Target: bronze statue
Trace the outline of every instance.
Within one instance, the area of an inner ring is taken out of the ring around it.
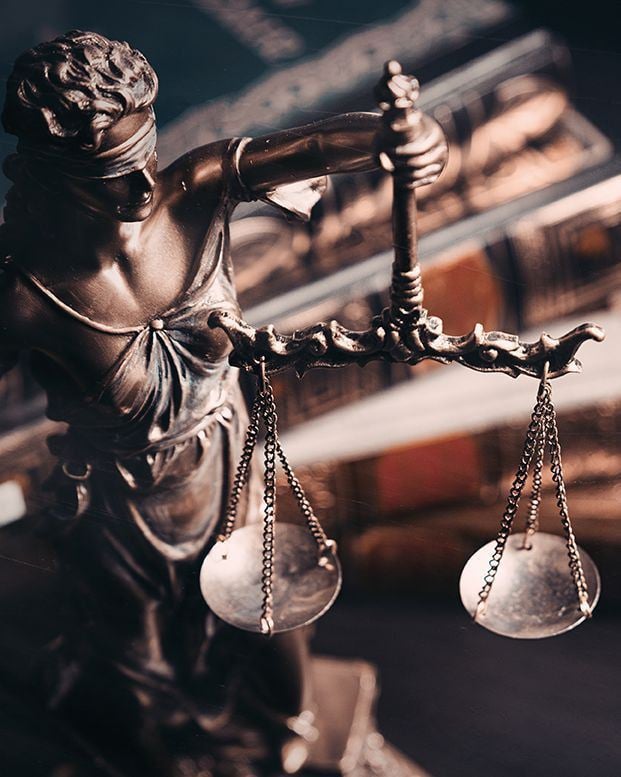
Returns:
[[[229,254],[228,220],[238,202],[262,198],[298,215],[306,214],[323,189],[322,175],[374,168],[379,116],[367,113],[348,114],[265,137],[227,139],[190,151],[164,170],[158,171],[154,109],[158,79],[141,52],[92,32],[73,31],[20,55],[8,81],[3,120],[6,130],[18,137],[17,152],[6,161],[5,172],[12,182],[0,235],[1,276],[0,339],[2,372],[11,368],[19,351],[29,351],[35,376],[48,393],[48,417],[68,424],[67,432],[49,440],[59,464],[51,480],[56,502],[45,519],[54,539],[74,605],[61,639],[51,647],[46,666],[46,699],[53,709],[98,746],[104,746],[113,719],[120,767],[129,773],[180,774],[177,758],[200,754],[214,774],[270,773],[278,767],[280,747],[292,735],[291,720],[310,704],[305,675],[306,636],[298,631],[266,640],[231,629],[207,614],[198,589],[198,566],[222,516],[247,417],[235,370],[227,362],[231,347],[224,333],[207,325],[213,310],[239,315]],[[419,172],[421,181],[440,172],[447,152],[443,143],[429,150]],[[250,520],[258,505],[249,497],[245,515]]]
[[[29,352],[34,373],[48,395],[48,416],[67,424],[67,432],[49,440],[58,463],[50,482],[56,498],[44,521],[55,542],[73,604],[60,639],[50,649],[45,665],[44,697],[48,705],[126,774],[251,776],[278,773],[283,747],[299,733],[313,703],[308,685],[306,634],[298,630],[266,638],[235,630],[208,613],[199,593],[198,570],[222,520],[247,418],[234,363],[252,370],[262,358],[267,372],[383,359],[414,364],[426,358],[460,363],[473,369],[539,376],[545,362],[552,378],[578,367],[573,354],[584,339],[601,339],[601,330],[585,324],[557,341],[544,335],[536,344],[522,344],[515,336],[476,328],[468,336],[444,336],[442,322],[422,309],[422,286],[416,253],[416,188],[437,179],[447,158],[444,136],[434,121],[412,108],[419,85],[390,62],[377,94],[383,117],[368,113],[347,114],[264,137],[225,139],[189,152],[160,172],[157,168],[154,104],[158,79],[143,56],[129,46],[94,33],[74,31],[22,54],[9,77],[3,123],[18,139],[17,151],[4,165],[12,182],[0,235],[0,366],[9,371],[21,351]],[[260,198],[304,218],[323,190],[325,174],[370,170],[377,160],[393,174],[395,254],[391,306],[363,332],[349,332],[334,322],[288,336],[252,329],[240,318],[229,255],[228,221],[237,203]],[[242,509],[246,521],[254,520],[259,504],[252,487]]]

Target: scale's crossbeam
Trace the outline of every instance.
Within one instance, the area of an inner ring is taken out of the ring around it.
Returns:
[[[571,372],[580,372],[581,366],[575,355],[581,344],[588,340],[602,341],[605,332],[596,324],[584,324],[556,339],[544,333],[535,343],[521,342],[517,336],[497,331],[486,332],[479,323],[468,335],[452,336],[443,333],[441,319],[420,312],[416,321],[404,321],[398,329],[393,327],[389,309],[382,315],[373,320],[371,328],[363,331],[349,331],[335,321],[320,323],[291,335],[279,334],[272,325],[256,330],[243,320],[223,311],[215,311],[210,318],[210,325],[224,329],[234,347],[230,362],[236,366],[254,371],[261,360],[265,361],[266,372],[275,373],[292,367],[300,374],[315,367],[339,367],[354,363],[362,366],[372,360],[403,362],[413,365],[427,359],[447,363],[456,362],[472,369],[487,372],[503,372],[515,377],[522,374],[540,378],[545,364],[549,362],[549,377],[553,378]]]

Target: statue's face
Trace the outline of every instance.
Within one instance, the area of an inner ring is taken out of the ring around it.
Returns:
[[[137,169],[115,177],[96,179],[64,177],[63,189],[79,206],[92,214],[123,222],[135,222],[145,220],[152,213],[154,191],[156,183],[157,157],[154,151],[145,164]],[[119,147],[135,135],[148,118],[147,111],[141,111],[122,118],[105,132],[98,152],[104,152]]]

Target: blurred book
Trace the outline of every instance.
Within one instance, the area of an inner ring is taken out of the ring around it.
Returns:
[[[567,79],[567,50],[544,31],[536,31],[509,43],[429,85],[426,106],[443,123],[450,140],[451,162],[438,183],[419,192],[419,221],[427,307],[445,320],[445,332],[464,333],[478,321],[488,329],[513,329],[603,304],[618,284],[619,168],[615,163],[603,171],[600,164],[611,155],[611,144],[569,105],[563,82]],[[352,329],[362,329],[387,303],[391,260],[391,185],[389,177],[379,174],[335,177],[331,198],[317,209],[317,218],[309,226],[266,215],[244,218],[232,224],[236,276],[242,302],[262,301],[246,310],[246,317],[255,325],[273,323],[282,331],[293,331],[333,317]],[[289,427],[434,368],[432,364],[408,365],[373,362],[365,367],[310,371],[302,381],[285,373],[274,378],[283,426]]]
[[[49,497],[42,490],[42,486],[51,469],[52,461],[46,443],[48,435],[59,431],[60,425],[43,417],[43,409],[41,406],[36,417],[27,421],[16,421],[17,415],[13,417],[13,428],[4,430],[0,436],[0,528],[28,514],[38,512],[46,504]],[[20,405],[12,409],[20,411]]]

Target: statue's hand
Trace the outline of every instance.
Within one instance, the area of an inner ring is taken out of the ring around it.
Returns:
[[[409,187],[414,188],[436,181],[445,166],[448,154],[448,149],[443,130],[436,121],[415,107],[415,102],[419,95],[419,83],[414,77],[403,74],[399,63],[391,61],[386,64],[384,73],[375,90],[375,95],[378,105],[383,112],[383,127],[377,138],[376,152],[380,165]]]
[[[420,93],[420,86],[418,81],[415,77],[402,72],[401,66],[398,62],[391,60],[385,64],[384,73],[374,89],[374,97],[379,108],[385,112],[393,108],[404,109],[413,109]]]
[[[415,133],[403,143],[395,144],[394,133],[381,133],[378,141],[378,156],[380,165],[386,170],[405,182],[413,188],[432,183],[438,178],[445,166],[448,156],[448,148],[443,130],[437,122],[429,116],[418,111],[420,119]]]

